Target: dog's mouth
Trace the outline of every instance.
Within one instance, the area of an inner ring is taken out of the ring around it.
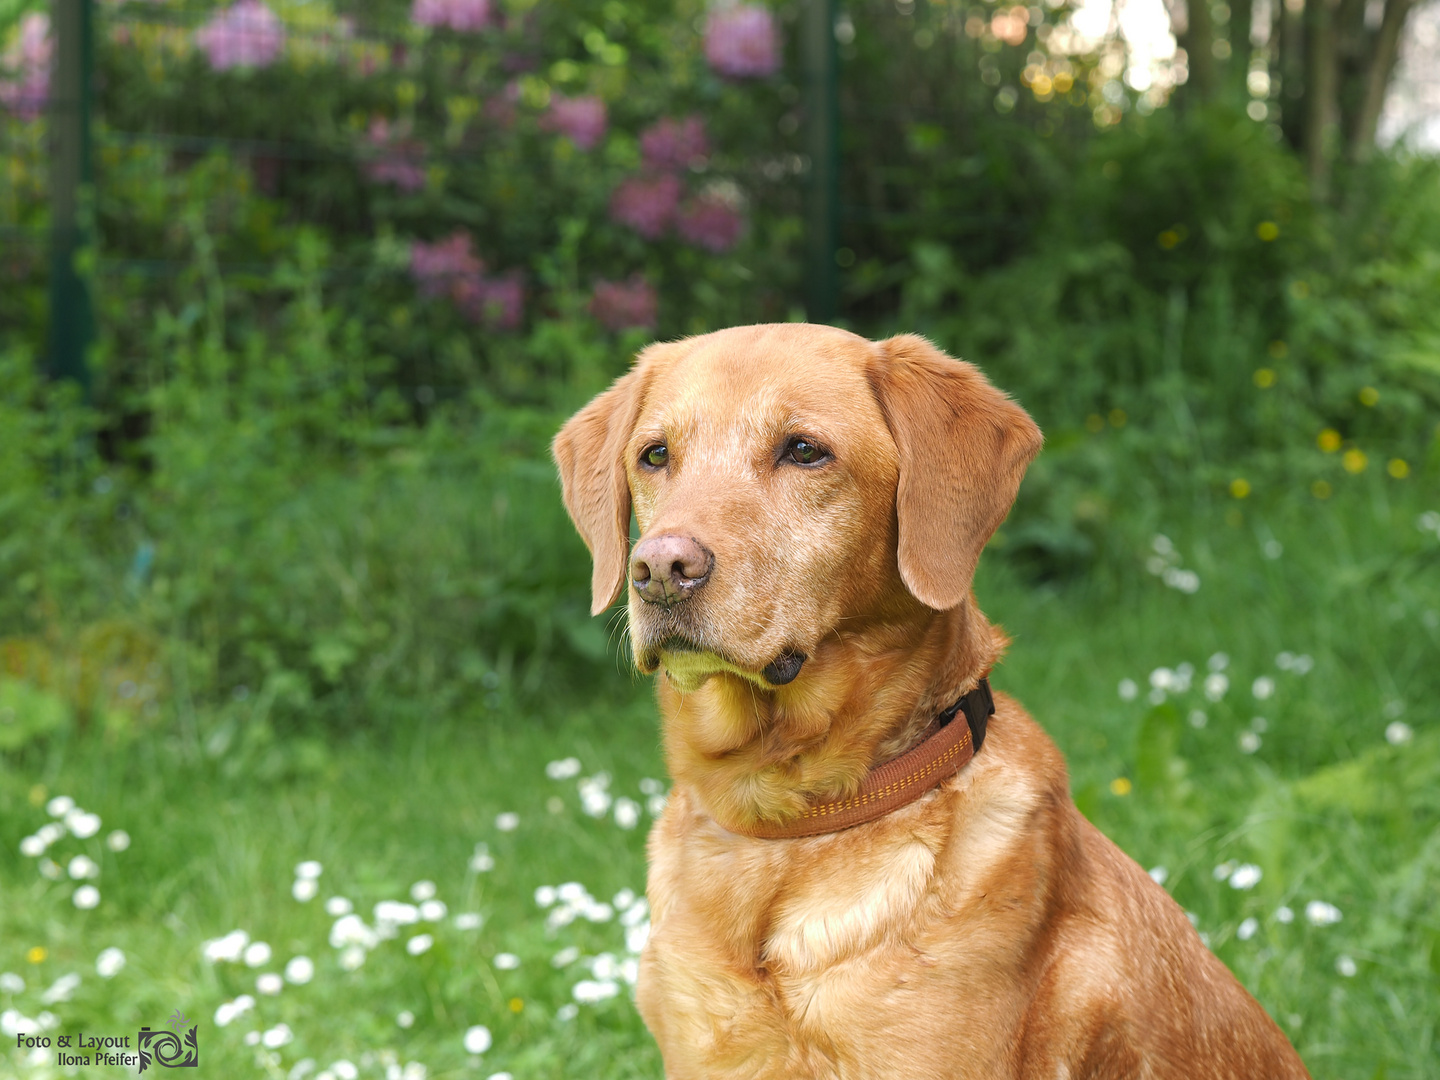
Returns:
[[[721,650],[677,634],[671,634],[660,641],[642,647],[637,654],[637,664],[643,672],[652,673],[662,666],[675,688],[687,693],[697,690],[711,677],[722,672],[736,675],[765,689],[787,685],[797,678],[807,658],[806,653],[787,647],[758,672],[728,656]]]

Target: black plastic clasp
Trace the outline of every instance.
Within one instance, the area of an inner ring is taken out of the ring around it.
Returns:
[[[987,731],[988,719],[995,711],[993,696],[987,678],[982,678],[974,689],[968,693],[960,700],[959,707],[964,713],[971,730],[973,752],[978,753],[983,745]]]

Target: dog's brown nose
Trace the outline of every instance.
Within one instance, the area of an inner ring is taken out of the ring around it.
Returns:
[[[687,598],[704,585],[714,565],[714,555],[695,539],[672,534],[663,534],[642,540],[636,547],[631,557],[630,574],[633,586],[644,601],[669,606]]]

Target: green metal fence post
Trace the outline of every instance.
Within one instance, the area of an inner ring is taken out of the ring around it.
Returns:
[[[50,324],[46,372],[50,377],[76,380],[88,393],[89,379],[85,355],[93,337],[94,325],[89,283],[77,264],[77,257],[88,243],[88,208],[92,179],[90,124],[93,51],[92,34],[92,0],[55,0],[56,61],[51,96],[51,137],[52,257],[50,285]]]
[[[813,323],[831,323],[838,313],[838,271],[835,258],[838,243],[839,159],[838,62],[836,46],[834,0],[805,0],[802,22],[802,45],[807,143],[810,165],[806,198],[806,273],[805,294],[807,317]]]

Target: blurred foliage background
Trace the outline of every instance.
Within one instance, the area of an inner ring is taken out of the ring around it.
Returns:
[[[98,327],[87,396],[39,378],[47,334],[46,68],[53,46],[44,9],[6,0],[5,171],[0,180],[5,507],[0,618],[9,636],[63,651],[97,620],[121,619],[126,640],[180,649],[195,693],[275,685],[280,714],[353,713],[352,699],[457,692],[483,676],[502,692],[579,683],[612,662],[582,606],[583,551],[560,515],[543,450],[558,421],[618,373],[641,342],[739,323],[802,317],[804,203],[809,196],[798,9],[649,2],[279,4],[105,3],[95,12],[95,165],[82,210],[92,241],[78,260],[92,287]],[[915,329],[983,367],[1038,417],[1051,446],[1026,488],[1007,552],[1042,577],[1081,574],[1127,548],[1119,505],[1135,488],[1172,498],[1294,483],[1323,494],[1352,473],[1417,470],[1434,456],[1440,395],[1440,198],[1433,158],[1334,143],[1317,176],[1302,124],[1285,133],[1315,79],[1283,67],[1288,8],[1212,16],[1204,80],[1167,33],[1169,55],[1078,8],[867,1],[836,9],[840,130],[839,321],[870,336]],[[1394,65],[1375,27],[1372,63]]]
[[[47,379],[50,17],[34,0],[0,0],[0,687],[44,695],[0,729],[0,762],[20,779],[89,744],[103,754],[165,738],[264,782],[323,775],[327,744],[360,732],[382,740],[448,715],[501,729],[513,716],[632,706],[615,626],[587,616],[588,557],[564,515],[545,447],[563,418],[620,373],[647,340],[805,315],[805,211],[813,195],[799,7],[649,0],[241,0],[224,9],[196,0],[98,3],[94,13],[95,159],[80,209],[90,240],[76,263],[96,306],[88,386]],[[839,144],[838,322],[870,336],[916,330],[980,366],[1037,417],[1049,440],[989,558],[1023,628],[1084,639],[1088,611],[1120,616],[1151,583],[1176,600],[1201,586],[1159,531],[1185,536],[1217,606],[1262,651],[1325,629],[1341,698],[1373,713],[1381,700],[1415,703],[1397,747],[1433,718],[1440,680],[1433,512],[1440,498],[1440,167],[1433,157],[1373,141],[1411,4],[1192,2],[1151,12],[1150,37],[1125,28],[1144,5],[841,0],[833,14]],[[1114,721],[1113,744],[1067,741],[1085,808],[1137,843],[1165,828],[1203,831],[1240,802],[1231,792],[1105,811],[1105,774],[1139,770],[1143,786],[1178,790],[1166,768],[1188,733],[1167,713]],[[1388,806],[1372,833],[1359,797],[1294,794],[1290,781],[1356,759],[1384,785],[1388,768],[1315,704],[1313,752],[1269,762],[1267,806],[1305,797],[1374,845],[1433,887],[1435,807]],[[1374,950],[1422,944],[1397,999],[1434,1019],[1440,926],[1403,903]],[[1224,645],[1181,610],[1155,609],[1143,636],[1108,639],[1112,660],[1169,637],[1202,651]],[[1244,555],[1306,550],[1298,577],[1242,570]],[[1434,1026],[1394,1050],[1395,1075],[1424,1075]],[[1108,668],[1075,656],[1066,670],[1113,694]],[[1345,624],[1371,635],[1357,654],[1341,641]],[[1361,1076],[1359,1042],[1334,1059]],[[1429,783],[1426,764],[1404,774],[1413,792]]]

